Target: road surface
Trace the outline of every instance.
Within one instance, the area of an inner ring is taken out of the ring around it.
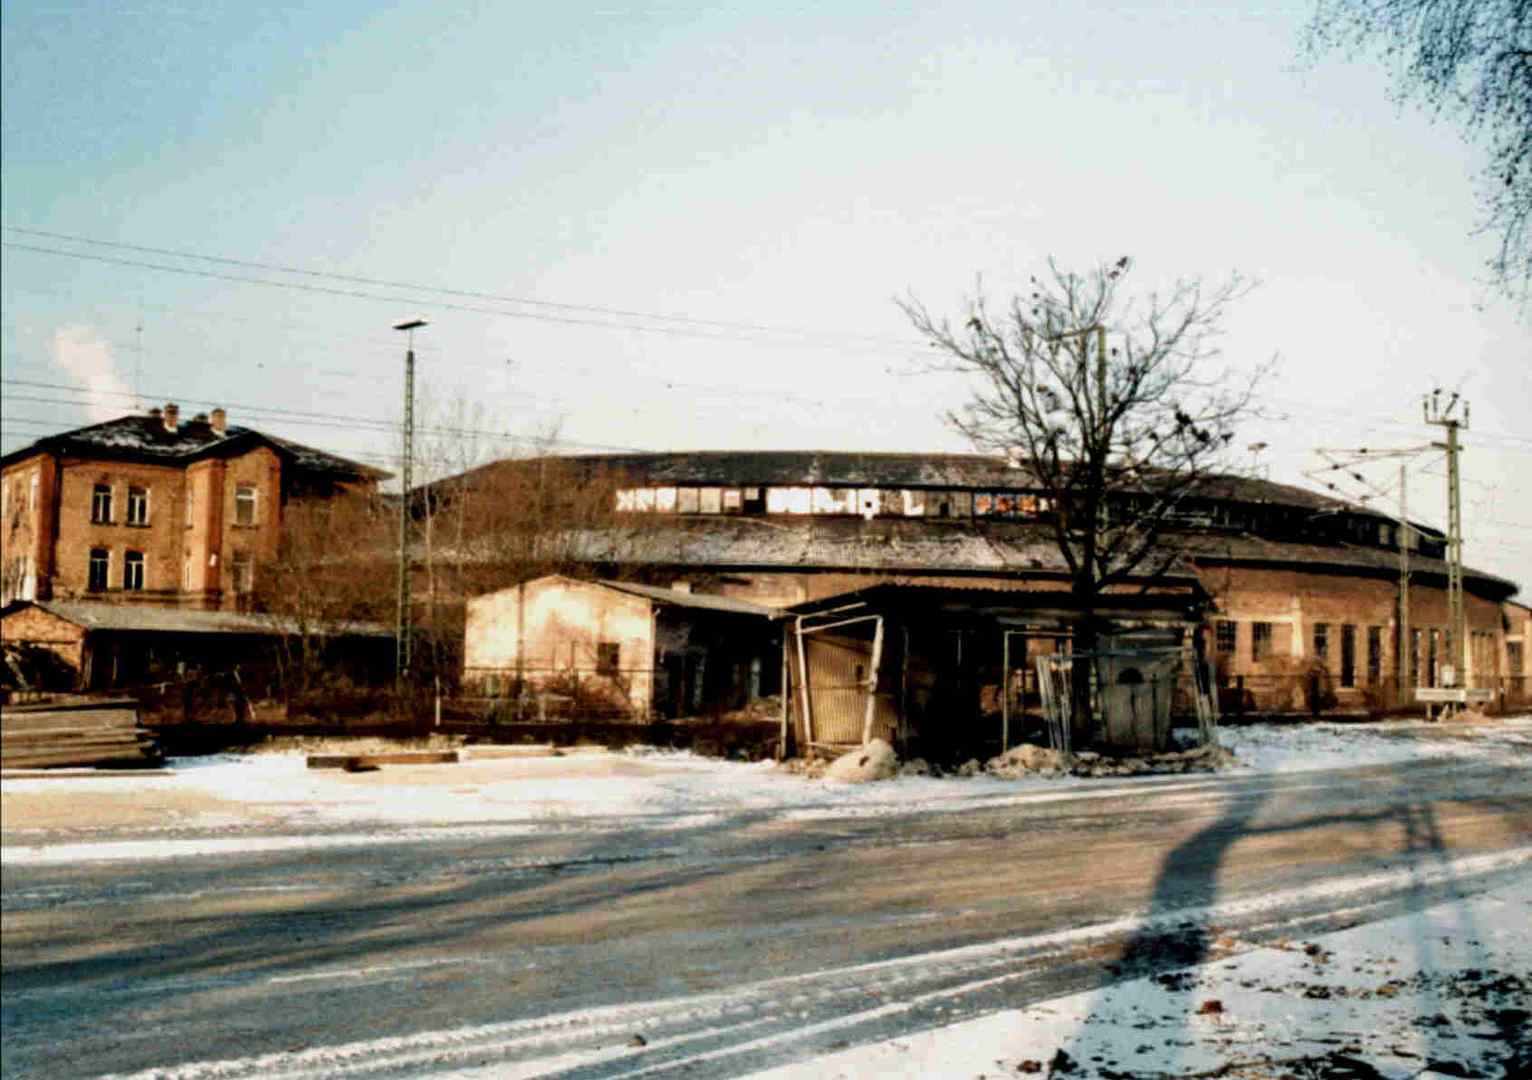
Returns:
[[[1017,806],[908,817],[799,822],[752,814],[679,832],[585,826],[491,839],[420,839],[417,831],[395,843],[59,865],[4,864],[0,1059],[5,1077],[122,1074],[237,1077],[412,1076],[444,1071],[469,1076],[735,1076],[851,1045],[1194,963],[1257,944],[1382,918],[1488,888],[1532,859],[1532,780],[1523,761],[1422,761],[1397,766],[1250,776],[1186,776],[1070,789]]]

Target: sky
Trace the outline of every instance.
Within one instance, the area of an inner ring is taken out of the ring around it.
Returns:
[[[1391,100],[1388,71],[1376,58],[1302,58],[1307,5],[964,3],[698,6],[69,3],[2,3],[0,33],[0,440],[8,451],[43,435],[167,400],[394,469],[406,342],[391,324],[419,313],[431,321],[415,338],[422,427],[464,462],[556,445],[563,450],[749,448],[962,452],[968,444],[942,419],[972,388],[935,365],[894,301],[908,295],[955,316],[976,288],[1003,299],[1053,259],[1079,271],[1131,255],[1135,289],[1242,275],[1259,284],[1226,315],[1216,370],[1238,373],[1275,358],[1259,412],[1237,431],[1238,464],[1309,486],[1326,449],[1426,446],[1443,433],[1420,422],[1422,393],[1458,390],[1472,407],[1462,460],[1468,563],[1532,586],[1532,318],[1482,284],[1494,238],[1478,233],[1473,178],[1485,158],[1454,126]],[[1441,525],[1447,500],[1439,452],[1410,460],[1410,516]],[[1336,481],[1337,493],[1393,507],[1399,474],[1391,458]]]

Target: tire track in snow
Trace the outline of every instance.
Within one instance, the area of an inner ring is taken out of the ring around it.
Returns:
[[[1532,863],[1532,846],[1502,852],[1412,865],[1325,881],[1289,890],[1067,929],[778,978],[731,990],[615,1006],[250,1057],[195,1062],[115,1076],[117,1080],[317,1080],[322,1077],[380,1077],[432,1074],[485,1078],[558,1074],[573,1080],[600,1077],[736,1072],[831,1047],[836,1038],[869,1033],[895,1018],[947,1023],[976,1008],[962,1003],[1089,956],[1130,935],[1216,922],[1246,935],[1378,908],[1431,887],[1470,890],[1474,881]],[[625,1044],[637,1032],[647,1041],[639,1048]]]

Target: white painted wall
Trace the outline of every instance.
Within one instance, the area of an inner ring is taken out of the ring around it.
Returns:
[[[601,585],[552,575],[521,585],[470,599],[466,607],[464,671],[470,684],[487,670],[514,672],[519,666],[534,683],[555,673],[575,669],[588,676],[596,668],[598,644],[611,641],[619,646],[618,666],[628,697],[635,709],[646,710],[651,703],[654,632],[651,601]]]

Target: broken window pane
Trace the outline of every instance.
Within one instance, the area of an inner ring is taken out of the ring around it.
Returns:
[[[727,513],[739,513],[742,508],[742,498],[740,489],[734,488],[730,488],[722,490],[722,512]]]
[[[655,509],[659,512],[675,512],[677,501],[677,489],[673,487],[660,487],[655,489]]]
[[[767,490],[767,512],[773,514],[809,514],[811,506],[811,490],[807,487],[772,487]]]

